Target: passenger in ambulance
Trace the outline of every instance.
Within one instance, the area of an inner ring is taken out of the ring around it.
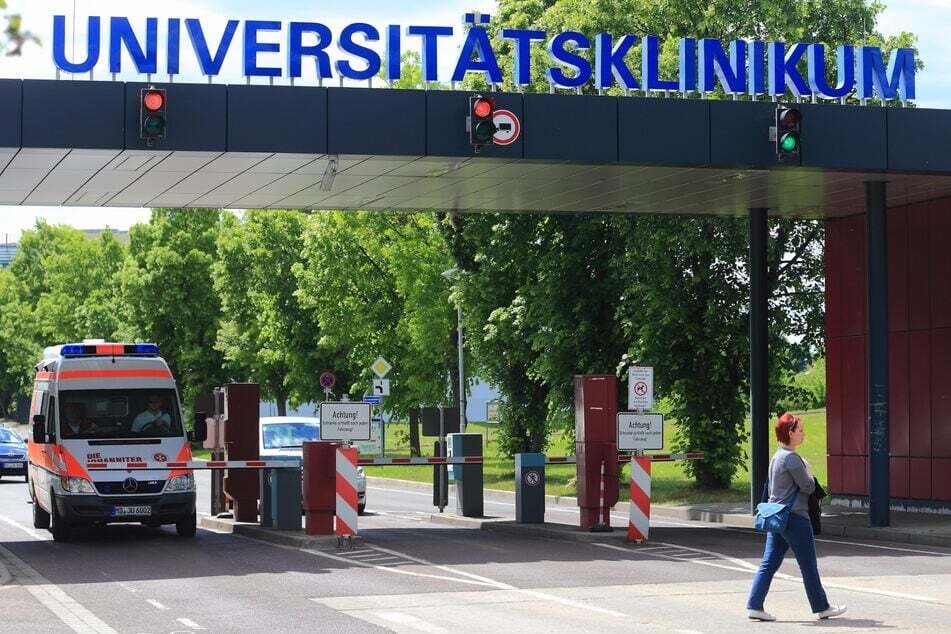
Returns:
[[[83,404],[75,402],[65,402],[63,408],[63,419],[61,429],[63,437],[71,437],[96,432],[96,424],[85,418]]]
[[[163,411],[161,398],[157,394],[148,395],[147,405],[147,409],[135,417],[132,423],[131,432],[154,431],[169,431],[171,424],[171,418],[169,414]]]

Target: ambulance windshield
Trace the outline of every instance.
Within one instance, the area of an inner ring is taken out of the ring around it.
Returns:
[[[59,428],[62,439],[152,438],[179,437],[183,435],[181,420],[176,393],[171,389],[123,389],[119,390],[85,390],[61,391],[59,403]]]

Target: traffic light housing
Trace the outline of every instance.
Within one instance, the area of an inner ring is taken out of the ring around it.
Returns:
[[[166,111],[167,103],[166,90],[151,87],[140,90],[140,138],[145,140],[150,147],[157,141],[166,137],[167,123]]]
[[[776,109],[775,121],[776,129],[776,154],[781,159],[786,156],[799,155],[801,142],[801,129],[802,117],[801,112],[798,108],[779,104]]]
[[[494,144],[493,137],[497,130],[492,118],[497,108],[494,98],[478,95],[472,95],[469,101],[469,117],[467,118],[470,141],[477,153],[482,146]]]

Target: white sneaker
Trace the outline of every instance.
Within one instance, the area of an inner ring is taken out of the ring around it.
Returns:
[[[827,619],[833,617],[839,616],[846,612],[847,606],[830,605],[826,610],[820,612],[816,615],[818,619]]]
[[[776,617],[769,613],[762,610],[758,610],[750,609],[748,612],[749,619],[757,620],[762,621],[775,621]]]

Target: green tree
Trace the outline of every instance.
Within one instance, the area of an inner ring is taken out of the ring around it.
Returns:
[[[49,224],[40,219],[34,229],[23,232],[17,253],[9,268],[18,281],[22,301],[31,308],[32,331],[36,344],[42,346],[91,338],[113,338],[121,329],[120,317],[122,302],[118,289],[117,275],[127,257],[125,249],[108,230],[95,239],[88,239],[83,232],[67,226]]]
[[[233,376],[260,383],[263,397],[276,400],[279,415],[286,415],[288,399],[295,404],[317,400],[321,392],[318,381],[320,371],[334,368],[341,354],[320,345],[321,334],[316,319],[300,305],[293,267],[303,262],[304,230],[308,215],[297,211],[273,210],[247,210],[241,220],[230,214],[225,214],[218,240],[219,259],[213,266],[215,289],[221,301],[222,315],[216,347],[224,353],[227,367]]]
[[[0,414],[11,411],[19,395],[26,394],[32,380],[34,364],[38,362],[41,354],[41,346],[37,345],[30,306],[22,299],[24,292],[19,281],[12,272],[0,268],[0,305],[4,306],[0,314]]]
[[[346,351],[351,394],[369,390],[372,376],[369,366],[379,354],[393,363],[391,394],[386,400],[387,411],[403,416],[413,407],[444,402],[448,384],[445,363],[445,338],[451,327],[453,310],[448,301],[449,282],[440,274],[453,265],[432,215],[419,213],[322,212],[312,215],[304,239],[304,262],[294,266],[301,305],[313,312],[320,325],[320,344]]]
[[[212,266],[216,256],[220,211],[216,209],[154,209],[149,224],[134,225],[130,231],[130,257],[121,273],[121,288],[126,303],[128,335],[138,340],[147,339],[157,343],[181,387],[184,402],[190,403],[196,395],[207,392],[223,383],[227,377],[223,369],[223,353],[215,347],[222,309],[212,281]]]
[[[617,218],[604,215],[575,215],[545,216],[521,214],[467,216],[464,243],[458,250],[470,275],[466,276],[464,295],[468,330],[477,334],[469,339],[483,375],[500,388],[506,397],[501,409],[500,440],[506,453],[543,450],[553,424],[573,431],[572,402],[572,377],[577,374],[610,373],[627,347],[616,314],[623,271],[611,258],[623,249]]]
[[[114,340],[124,327],[121,322],[122,306],[118,275],[127,257],[126,250],[107,229],[97,239],[88,239],[77,229],[72,238],[59,244],[59,248],[42,259],[45,291],[36,303],[35,317],[41,341],[56,342],[75,341],[90,338]]]

